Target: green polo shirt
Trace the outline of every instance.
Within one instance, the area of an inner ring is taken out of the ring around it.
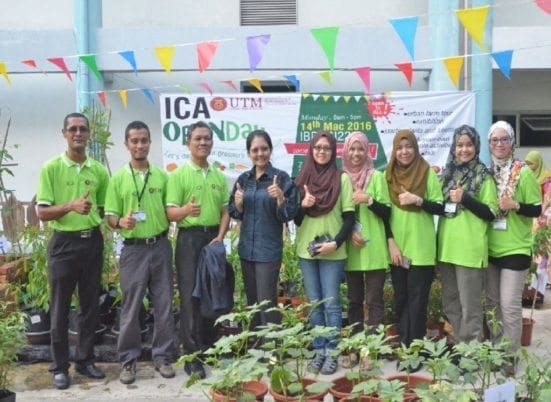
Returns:
[[[355,207],[352,198],[352,183],[348,174],[344,173],[341,176],[341,191],[333,209],[329,212],[321,216],[313,217],[305,215],[301,225],[298,227],[296,236],[297,252],[298,257],[306,259],[339,260],[346,259],[347,257],[345,242],[334,252],[327,255],[311,257],[307,250],[308,243],[312,241],[317,236],[328,234],[333,238],[338,234],[343,224],[342,213],[348,211],[354,211]]]
[[[524,216],[517,214],[515,210],[510,210],[506,217],[506,230],[497,230],[491,225],[488,233],[489,247],[489,255],[492,257],[502,257],[515,254],[531,255],[531,251],[533,240],[532,230],[533,218]],[[513,199],[521,203],[534,205],[541,204],[541,193],[540,188],[533,173],[529,167],[525,166],[521,170],[519,181]]]
[[[134,170],[134,177],[128,164],[115,173],[111,178],[107,192],[105,207],[106,215],[124,216],[130,212],[145,211],[147,220],[137,222],[133,230],[120,229],[121,235],[125,238],[146,238],[154,236],[167,230],[169,225],[165,210],[165,200],[168,177],[167,173],[155,166],[149,165],[149,175]],[[138,204],[138,194],[142,194],[140,202]],[[147,183],[144,182],[147,175]]]
[[[92,202],[92,207],[89,214],[82,215],[72,211],[58,219],[50,221],[50,226],[54,229],[62,231],[76,231],[89,229],[100,225],[102,219],[99,214],[98,207],[104,207],[105,197],[109,179],[107,171],[103,165],[89,157],[80,165],[71,160],[64,153],[46,162],[41,169],[37,192],[37,204],[50,206],[64,204],[79,198],[89,190],[88,200]]]
[[[361,232],[361,236],[370,240],[361,248],[355,247],[349,239],[347,242],[347,249],[348,257],[346,267],[346,271],[367,271],[384,269],[388,268],[390,261],[387,242],[383,220],[368,208],[367,204],[361,203],[357,209],[357,219],[362,227]],[[391,202],[389,197],[388,188],[384,174],[378,171],[374,171],[367,187],[366,192],[377,202],[390,206]]]
[[[487,234],[489,223],[484,220],[479,218],[467,209],[463,209],[459,214],[452,218],[448,218],[444,216],[439,218],[438,233],[438,261],[473,268],[485,268],[488,264],[488,243]],[[491,176],[487,176],[484,181],[477,194],[473,195],[475,199],[489,207],[494,213],[498,210],[497,199],[497,192],[495,182]]]
[[[228,204],[229,198],[229,192],[226,178],[220,170],[209,165],[206,171],[191,161],[188,161],[177,169],[169,176],[166,200],[166,207],[174,206],[180,207],[188,203],[192,196],[195,196],[195,202],[201,206],[201,212],[198,217],[188,216],[178,222],[178,226],[183,228],[195,226],[214,226],[220,223],[222,207]]]
[[[436,257],[436,234],[434,216],[422,210],[419,212],[412,212],[401,209],[392,203],[390,224],[394,237],[394,239],[402,254],[412,260],[412,265],[423,266],[434,266]],[[432,169],[429,169],[424,199],[435,202],[443,203],[443,197],[440,183],[436,175]]]

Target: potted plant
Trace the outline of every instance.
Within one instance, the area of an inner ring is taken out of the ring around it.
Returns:
[[[520,402],[525,402],[551,400],[551,373],[550,356],[548,351],[542,351],[532,352],[522,348],[520,352],[525,364],[525,369],[523,373],[517,381],[517,400]]]
[[[404,397],[407,400],[417,400],[416,388],[426,386],[432,383],[431,379],[423,375],[415,373],[415,371],[419,370],[425,359],[421,353],[423,344],[414,342],[409,346],[402,344],[394,351],[399,359],[398,369],[406,371],[404,373],[400,373],[384,377],[388,380],[397,380],[403,382],[406,390]]]
[[[445,335],[444,328],[443,314],[442,297],[442,285],[440,280],[438,277],[433,281],[429,295],[427,309],[427,332],[426,336],[429,338],[439,338]]]
[[[23,332],[25,328],[25,319],[23,314],[19,310],[12,311],[6,302],[0,300],[0,401],[11,401],[15,402],[15,394],[7,389],[9,384],[8,375],[14,368],[14,364],[17,358],[17,352],[25,343]]]
[[[280,298],[279,302],[283,304],[291,304],[295,307],[304,302],[304,294],[302,273],[299,265],[296,250],[296,244],[292,239],[288,231],[286,231],[283,239],[282,262],[279,280]]]

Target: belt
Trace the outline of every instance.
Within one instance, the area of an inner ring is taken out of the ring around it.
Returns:
[[[85,239],[91,238],[93,235],[100,232],[99,226],[92,228],[88,229],[79,231],[67,231],[55,230],[57,233],[68,236],[73,237]]]
[[[206,232],[205,233],[217,231],[219,230],[219,225],[214,225],[216,226],[201,226],[181,227],[178,229],[181,231],[202,232]]]
[[[157,235],[147,238],[130,238],[124,239],[123,244],[126,245],[152,245],[154,244],[163,238],[167,237],[167,231],[165,231]]]

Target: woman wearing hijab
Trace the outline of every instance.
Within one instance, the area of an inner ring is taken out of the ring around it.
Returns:
[[[489,223],[494,220],[497,209],[497,199],[495,183],[488,169],[479,159],[480,147],[480,137],[475,128],[463,124],[455,130],[446,165],[442,175],[442,184],[444,200],[444,215],[439,219],[438,232],[438,266],[441,276],[443,309],[454,330],[455,341],[466,342],[483,339],[483,308],[482,304],[483,284],[488,264],[488,243],[487,234]]]
[[[487,308],[496,309],[497,317],[502,323],[502,333],[492,335],[498,337],[504,334],[512,343],[513,352],[519,348],[522,328],[522,311],[521,298],[525,277],[531,262],[532,232],[532,220],[541,214],[541,195],[538,183],[531,169],[518,159],[514,159],[514,152],[515,137],[513,129],[510,124],[504,121],[498,121],[491,126],[488,134],[491,157],[491,171],[497,185],[498,205],[499,209],[488,235],[489,241],[489,265],[487,271]],[[508,374],[513,374],[515,368],[512,364],[508,369]]]
[[[538,183],[540,185],[542,197],[542,213],[537,220],[537,227],[545,226],[551,223],[551,170],[548,170],[544,162],[542,154],[538,151],[530,151],[525,158],[525,163],[531,168],[535,175]]]
[[[394,237],[389,239],[389,248],[392,265],[391,274],[394,292],[394,308],[398,318],[399,340],[407,346],[415,339],[423,338],[426,332],[427,308],[429,293],[435,272],[436,246],[436,236],[433,215],[441,211],[442,193],[440,184],[434,171],[420,154],[416,137],[411,130],[399,130],[394,137],[392,155],[386,171],[386,175],[391,201],[391,211],[390,226]]]
[[[349,176],[336,167],[336,139],[331,133],[322,131],[316,133],[310,144],[309,152],[295,181],[301,193],[301,204],[295,222],[298,226],[296,238],[298,258],[304,281],[304,286],[309,302],[314,303],[321,301],[310,313],[310,322],[312,326],[326,326],[335,328],[334,334],[327,338],[316,338],[312,344],[316,352],[314,359],[308,364],[308,370],[313,373],[332,374],[338,369],[337,355],[329,352],[336,348],[338,335],[342,326],[342,308],[340,302],[339,288],[343,278],[344,267],[347,255],[346,248],[343,244],[350,234],[354,224],[354,204],[352,200],[352,184]]]
[[[345,269],[348,293],[348,316],[350,324],[354,324],[353,334],[364,330],[364,300],[366,300],[369,311],[367,324],[373,328],[384,323],[384,306],[383,291],[386,274],[389,264],[389,255],[384,225],[388,226],[390,217],[390,200],[384,174],[375,170],[373,161],[369,156],[367,136],[360,132],[352,132],[347,137],[344,143],[343,154],[343,169],[351,177],[354,190],[352,197],[356,208],[356,223],[351,236],[347,243],[347,249],[348,257]],[[344,367],[353,367],[358,360],[357,352],[352,352],[344,357],[342,363]]]

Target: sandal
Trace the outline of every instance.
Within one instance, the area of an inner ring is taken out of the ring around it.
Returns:
[[[347,355],[342,356],[341,361],[341,366],[344,368],[351,368],[355,367],[358,363],[358,354],[355,352],[351,352]]]
[[[323,351],[321,351],[316,353],[315,357],[308,363],[307,367],[307,371],[312,373],[314,374],[318,374],[324,365],[324,364],[326,360],[326,356]]]
[[[338,360],[336,356],[327,356],[323,365],[321,368],[320,373],[325,375],[329,375],[333,374],[337,371],[338,365]]]

